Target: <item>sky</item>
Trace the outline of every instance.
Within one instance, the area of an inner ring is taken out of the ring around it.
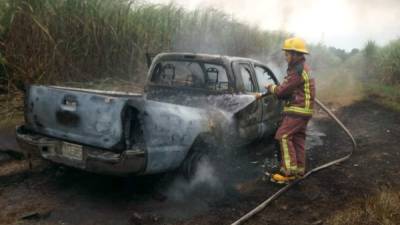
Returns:
[[[362,48],[368,40],[373,40],[380,45],[388,43],[389,41],[400,37],[400,0],[245,0],[149,0],[152,2],[166,4],[172,1],[190,10],[210,6],[220,9],[239,20],[252,25],[256,25],[265,30],[282,30],[287,31],[312,43],[321,43],[343,49],[349,51],[354,48]]]

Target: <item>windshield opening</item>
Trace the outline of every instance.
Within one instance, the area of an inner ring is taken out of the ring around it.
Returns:
[[[215,90],[219,91],[224,90],[228,90],[229,87],[227,74],[225,68],[221,65],[208,63],[188,61],[164,61],[156,64],[152,74],[151,82],[155,84],[182,87],[203,88],[201,89]]]

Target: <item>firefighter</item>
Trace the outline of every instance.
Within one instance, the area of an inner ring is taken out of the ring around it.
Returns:
[[[283,82],[279,85],[270,85],[266,86],[268,93],[276,96],[277,98],[285,101],[284,112],[284,116],[280,126],[275,135],[275,139],[279,141],[281,153],[281,167],[279,172],[271,174],[271,181],[282,184],[303,176],[306,168],[305,147],[306,128],[308,121],[312,118],[315,93],[315,86],[314,81],[310,76],[310,72],[309,68],[305,62],[305,56],[308,52],[304,40],[294,37],[285,40],[282,49],[284,52],[287,63],[288,63],[287,74]]]

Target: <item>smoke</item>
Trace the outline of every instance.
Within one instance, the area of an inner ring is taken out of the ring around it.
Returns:
[[[279,29],[283,31],[287,31],[288,29],[288,24],[290,23],[293,13],[296,8],[297,7],[294,7],[297,2],[298,5],[298,1],[288,0],[290,1],[281,1],[280,3],[281,15],[281,23],[279,27]]]
[[[251,181],[249,185],[252,185],[254,180],[262,174],[263,169],[260,165],[265,157],[260,157],[260,155],[255,155],[258,150],[265,152],[265,146],[255,150],[253,145],[250,149],[234,149],[235,151],[222,152],[221,150],[207,149],[209,153],[207,157],[201,158],[196,167],[197,168],[190,180],[182,175],[174,175],[172,179],[163,187],[158,191],[166,197],[166,204],[168,208],[160,210],[160,215],[170,218],[180,219],[187,218],[204,213],[222,202],[232,201],[236,201],[241,194],[237,187],[244,183]],[[224,136],[233,129],[226,128],[235,123],[231,112],[220,110],[210,110],[215,112],[208,116],[222,124],[221,130],[224,131]],[[255,159],[249,157],[249,153],[256,157],[259,164],[254,164]],[[232,142],[229,140],[224,140],[222,144]],[[216,138],[220,135],[216,134]]]
[[[210,160],[206,159],[200,161],[197,170],[191,179],[184,178],[183,176],[175,175],[171,181],[169,181],[165,189],[159,191],[166,197],[165,207],[158,210],[158,213],[163,217],[175,219],[183,219],[190,218],[210,210],[217,202],[225,197],[227,185],[223,183],[221,174],[217,174],[217,170]]]
[[[316,80],[316,93],[318,98],[324,102],[332,104],[338,107],[351,104],[363,97],[362,81],[365,64],[365,58],[361,52],[355,53],[349,53],[339,49],[329,48],[323,45],[315,45],[310,50],[311,53],[308,59],[308,63],[311,68],[311,76]]]
[[[267,63],[267,65],[272,71],[274,73],[278,80],[282,82],[284,77],[286,76],[286,67],[283,63],[279,64],[273,63]]]
[[[307,134],[306,145],[306,149],[308,150],[314,147],[323,145],[323,140],[321,139],[327,135],[322,132],[321,132],[319,128],[312,119],[308,124],[307,129]]]
[[[227,13],[244,22],[255,25],[267,30],[278,30],[292,33],[314,43],[323,43],[348,50],[355,48],[361,48],[367,40],[372,39],[376,40],[380,44],[384,44],[396,38],[400,35],[400,23],[398,23],[398,16],[400,13],[400,1],[394,0],[373,0],[369,1],[355,0],[324,1],[310,0],[305,0],[300,2],[293,0],[287,0],[283,1],[273,0],[262,1],[258,0],[250,0],[245,2],[237,0],[228,1],[228,0],[213,1],[209,0],[175,0],[175,2],[190,9],[210,7],[214,7]],[[164,3],[172,1],[170,0],[152,0],[152,1]]]
[[[197,170],[194,175],[191,179],[187,179],[181,176],[176,177],[175,179],[166,191],[166,195],[168,199],[172,201],[181,202],[191,200],[212,201],[210,200],[220,199],[224,194],[224,190],[223,185],[220,179],[217,175],[216,171],[214,167],[211,163],[209,159],[204,158],[199,162]]]

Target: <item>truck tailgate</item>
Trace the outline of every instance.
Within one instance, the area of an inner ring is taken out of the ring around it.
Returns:
[[[26,124],[29,129],[38,133],[62,139],[68,141],[102,148],[113,149],[121,149],[123,146],[123,131],[122,114],[127,101],[132,98],[136,97],[140,97],[140,94],[134,95],[110,95],[105,92],[65,88],[33,85],[28,88],[26,95],[25,110]]]

